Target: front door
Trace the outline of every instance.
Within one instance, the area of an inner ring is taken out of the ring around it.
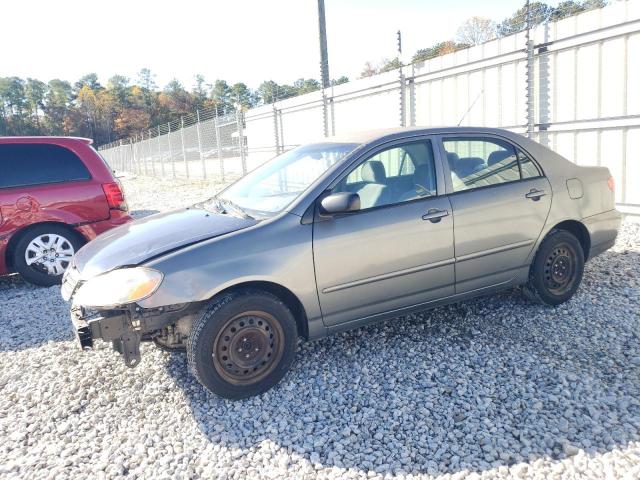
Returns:
[[[436,172],[443,170],[435,161],[431,140],[424,139],[396,143],[374,152],[347,174],[331,189],[331,193],[346,191],[359,193],[361,201],[361,211],[329,217],[317,217],[314,223],[313,244],[317,288],[324,321],[327,326],[334,326],[427,302],[454,294],[453,224],[450,204],[447,196],[438,194],[444,191],[443,181],[437,182]]]
[[[482,288],[510,282],[528,266],[526,262],[543,228],[550,208],[552,194],[550,184],[534,161],[518,147],[500,138],[481,136],[447,136],[442,138],[442,145],[447,154],[451,192],[450,198],[454,217],[455,256],[456,260],[456,293],[463,293]]]

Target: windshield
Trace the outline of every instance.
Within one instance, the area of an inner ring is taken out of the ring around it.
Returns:
[[[269,161],[251,172],[223,191],[218,197],[222,202],[227,202],[252,214],[272,215],[283,210],[291,203],[328,169],[355,148],[358,144],[342,143],[320,143],[301,146],[287,152]]]

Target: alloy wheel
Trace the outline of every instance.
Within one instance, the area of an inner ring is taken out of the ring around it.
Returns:
[[[25,251],[25,261],[28,266],[34,269],[52,276],[62,275],[68,266],[75,252],[73,245],[68,239],[60,235],[54,234],[42,234],[33,239],[28,245]]]

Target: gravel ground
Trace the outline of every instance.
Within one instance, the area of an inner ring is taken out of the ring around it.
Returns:
[[[425,312],[310,343],[301,343],[293,369],[280,385],[260,397],[231,403],[208,394],[189,374],[184,355],[166,353],[145,344],[141,366],[130,371],[104,343],[91,352],[79,352],[72,343],[66,306],[56,288],[34,288],[13,275],[0,281],[0,478],[199,478],[434,478],[640,478],[640,225],[626,223],[614,248],[587,264],[583,284],[575,298],[558,308],[531,305],[514,291]],[[131,178],[123,180],[131,207],[139,215],[186,204],[206,196],[216,185]]]

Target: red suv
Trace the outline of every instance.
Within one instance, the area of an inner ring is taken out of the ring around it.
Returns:
[[[131,220],[120,184],[102,158],[91,146],[92,141],[88,139],[67,137],[0,137],[0,275],[18,271],[27,281],[38,285],[49,286],[59,282],[73,255],[83,244],[105,231]]]

